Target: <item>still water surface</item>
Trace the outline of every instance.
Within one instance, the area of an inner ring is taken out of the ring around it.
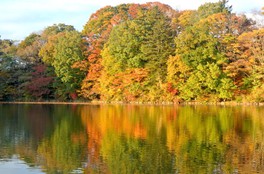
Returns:
[[[122,174],[147,173],[151,174],[160,173],[181,173],[185,174],[198,173],[264,173],[264,107],[233,107],[199,106],[144,106],[122,105],[29,105],[1,104],[0,109],[0,173],[11,174],[38,174],[77,173],[103,173]]]

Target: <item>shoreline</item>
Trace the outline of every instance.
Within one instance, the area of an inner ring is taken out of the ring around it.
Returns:
[[[22,101],[11,101],[7,102],[3,101],[0,101],[0,104],[29,104],[42,105],[40,104],[47,105],[92,105],[137,105],[178,105],[187,106],[185,105],[194,106],[200,106],[198,105],[205,106],[264,106],[264,103],[252,102],[231,102],[233,101],[225,102],[183,102],[179,103],[173,102],[130,102],[122,102],[118,101],[114,102],[96,101],[86,102],[63,102],[55,101],[51,102],[47,101],[39,101],[41,102],[36,101],[32,102]]]

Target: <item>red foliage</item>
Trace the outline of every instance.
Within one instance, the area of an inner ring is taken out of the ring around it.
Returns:
[[[77,93],[75,92],[69,94],[72,100],[76,100],[78,97]]]
[[[133,19],[137,17],[138,13],[138,10],[140,6],[139,4],[132,4],[129,8],[128,13],[129,13],[131,18]]]
[[[32,77],[31,82],[27,85],[27,89],[30,95],[31,95],[37,99],[40,100],[46,95],[48,95],[52,92],[51,91],[49,88],[50,85],[53,81],[53,77],[47,76],[45,75],[46,67],[45,65],[38,65],[33,68],[36,71],[32,72]]]
[[[174,88],[173,87],[172,83],[168,83],[167,86],[167,91],[172,94],[175,95],[179,94],[178,93],[178,90]]]

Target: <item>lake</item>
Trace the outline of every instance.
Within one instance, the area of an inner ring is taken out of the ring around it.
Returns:
[[[0,173],[11,174],[32,174],[81,173],[105,173],[120,174],[148,173],[146,174],[162,173],[166,174],[173,173],[191,174],[218,173],[264,173],[264,107],[250,106],[161,106],[127,105],[46,105],[18,104],[0,104]]]

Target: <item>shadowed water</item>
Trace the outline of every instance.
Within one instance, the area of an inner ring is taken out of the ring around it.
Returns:
[[[248,107],[192,106],[144,106],[122,105],[29,105],[1,104],[0,109],[0,173],[42,174],[73,173],[111,173],[115,174],[126,173],[130,174],[139,173],[181,173],[185,174],[192,173],[264,173],[264,107]]]

